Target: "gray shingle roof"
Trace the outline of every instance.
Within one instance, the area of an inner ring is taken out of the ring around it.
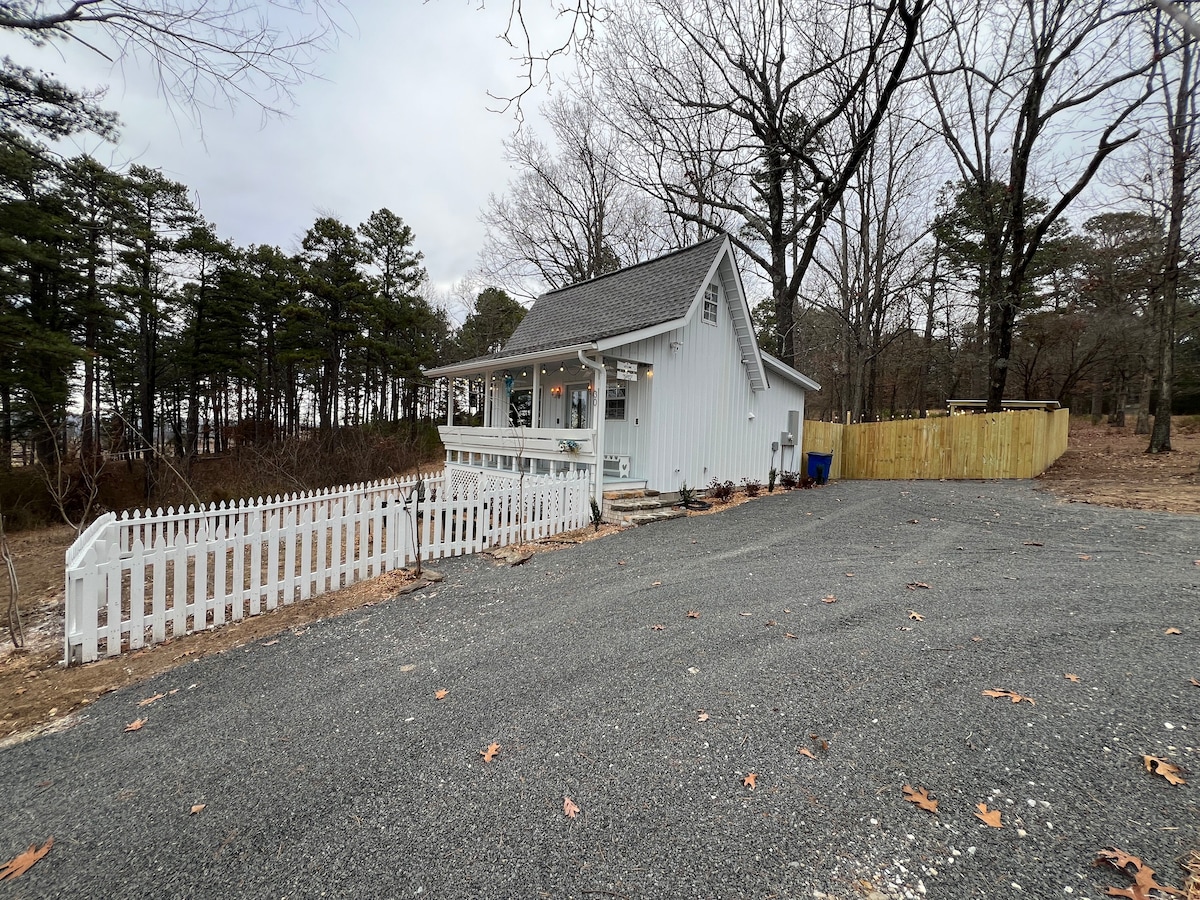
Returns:
[[[538,298],[498,356],[503,357],[579,344],[627,333],[680,318],[686,314],[724,241],[722,235],[687,248],[584,282],[544,294]]]

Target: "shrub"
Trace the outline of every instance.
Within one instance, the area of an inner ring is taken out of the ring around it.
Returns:
[[[685,481],[681,486],[679,493],[679,500],[680,504],[685,510],[691,506],[695,499],[695,491],[687,486]]]
[[[768,492],[772,494],[775,489],[778,475],[778,471],[773,467],[769,470],[768,483]]]
[[[600,525],[603,524],[603,517],[602,508],[594,497],[590,497],[591,516],[591,520],[594,530],[598,532]]]
[[[785,490],[791,490],[796,489],[800,482],[800,476],[798,472],[784,471],[780,473],[780,485]]]
[[[743,489],[748,497],[754,497],[758,496],[762,488],[762,484],[756,480],[748,477],[743,479]]]
[[[728,481],[721,482],[714,477],[707,488],[707,496],[716,501],[723,504],[728,502],[732,497],[736,487],[732,481]]]

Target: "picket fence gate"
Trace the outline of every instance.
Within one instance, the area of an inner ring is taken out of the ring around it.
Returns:
[[[456,471],[452,481],[442,476],[383,481],[293,495],[192,508],[105,514],[92,523],[66,552],[65,662],[69,665],[109,657],[289,605],[413,563],[466,554],[581,528],[590,520],[590,481],[582,474],[525,477],[499,481]]]

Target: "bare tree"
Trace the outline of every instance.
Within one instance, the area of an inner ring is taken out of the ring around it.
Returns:
[[[842,401],[840,407],[859,421],[879,414],[883,400],[877,395],[882,355],[892,342],[910,334],[914,320],[913,304],[931,258],[918,249],[929,234],[927,216],[934,171],[929,134],[892,108],[878,128],[877,139],[839,201],[820,240],[805,287],[804,299],[814,298],[839,321],[838,378],[841,384],[831,385]],[[861,101],[854,105],[859,117],[848,118],[853,133],[865,126],[871,110]],[[932,310],[929,314],[927,343],[932,343]]]
[[[588,104],[559,95],[541,110],[553,132],[557,153],[527,131],[519,131],[505,142],[507,159],[520,171],[504,196],[491,196],[481,218],[487,229],[481,260],[483,274],[517,293],[527,293],[529,280],[536,280],[556,289],[644,260],[666,249],[669,243],[660,224],[664,217],[647,196],[619,179],[618,144]]]
[[[1154,298],[1158,343],[1158,389],[1153,427],[1147,451],[1153,453],[1170,451],[1177,312],[1184,241],[1184,219],[1196,192],[1197,156],[1200,123],[1197,118],[1197,95],[1200,91],[1200,69],[1197,65],[1196,38],[1182,32],[1174,21],[1160,14],[1153,30],[1154,60],[1154,79],[1165,127],[1161,133],[1167,182],[1164,202],[1157,211],[1166,219],[1165,241],[1161,273]]]
[[[0,510],[0,560],[4,565],[9,588],[9,598],[7,606],[7,624],[10,636],[15,647],[20,648],[24,646],[24,637],[19,608],[19,584],[14,560],[8,544],[4,526],[4,514]]]
[[[881,4],[853,0],[815,0],[801,5],[784,0],[652,0],[615,6],[605,24],[604,37],[591,56],[605,113],[626,138],[627,178],[649,190],[675,219],[695,225],[700,234],[724,231],[765,274],[772,286],[776,353],[794,362],[794,304],[824,227],[873,144],[879,124],[904,79],[927,0],[890,0]],[[848,116],[862,124],[852,128]]]
[[[193,115],[208,107],[250,100],[266,113],[280,112],[290,103],[295,86],[312,73],[317,55],[332,45],[340,30],[332,13],[341,6],[338,0],[298,0],[266,6],[249,0],[46,0],[34,3],[8,0],[0,3],[0,29],[22,34],[35,44],[76,42],[115,62],[136,58],[150,64],[164,93]]]
[[[1151,49],[1138,39],[1138,20],[1127,4],[1103,1],[1083,4],[1069,0],[1029,0],[997,5],[952,1],[926,24],[945,33],[920,49],[935,119],[959,169],[962,186],[974,194],[983,236],[980,302],[985,309],[988,350],[988,410],[999,411],[1004,397],[1017,316],[1026,304],[1031,270],[1038,250],[1068,207],[1081,195],[1106,160],[1138,135],[1128,123],[1150,96],[1144,78],[1153,65]],[[1044,208],[1036,208],[1035,195],[1047,198]]]

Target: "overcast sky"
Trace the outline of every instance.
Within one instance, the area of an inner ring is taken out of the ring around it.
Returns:
[[[487,94],[515,91],[521,72],[497,34],[504,29],[507,2],[481,9],[478,0],[400,0],[355,0],[338,45],[317,62],[324,80],[309,80],[298,88],[290,118],[262,122],[261,111],[250,104],[205,112],[201,128],[168,108],[149,73],[127,62],[119,70],[78,44],[39,49],[10,39],[0,49],[18,62],[51,71],[73,88],[112,86],[101,105],[120,114],[122,138],[116,147],[91,139],[78,146],[113,168],[131,160],[163,171],[166,176],[188,186],[202,211],[221,236],[243,246],[255,243],[276,245],[291,253],[318,214],[331,214],[353,226],[365,220],[372,210],[387,207],[412,226],[432,282],[442,292],[472,270],[483,238],[478,216],[490,192],[502,193],[512,173],[503,157],[502,140],[516,127],[513,116],[488,111],[498,106]],[[544,89],[525,104],[531,112],[546,97]]]

